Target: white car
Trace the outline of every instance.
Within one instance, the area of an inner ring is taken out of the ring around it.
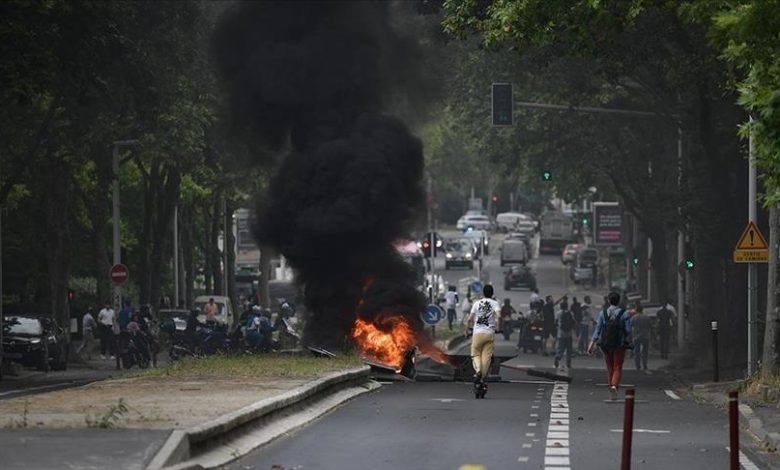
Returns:
[[[230,298],[223,296],[217,296],[203,295],[195,298],[194,303],[194,307],[204,313],[204,307],[212,297],[218,308],[217,313],[215,318],[217,323],[226,324],[230,329],[233,325],[235,320],[231,305]],[[201,322],[205,322],[205,314],[203,313],[197,317]]]
[[[491,221],[489,217],[485,215],[465,215],[459,219],[457,223],[457,230],[465,230],[470,227],[474,229],[481,230],[490,230],[492,225]]]

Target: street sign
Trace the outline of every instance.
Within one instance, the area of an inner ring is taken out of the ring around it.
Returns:
[[[481,281],[475,281],[471,283],[469,287],[470,291],[474,294],[482,294],[483,284]]]
[[[421,315],[423,322],[429,325],[434,325],[438,323],[443,317],[444,313],[442,308],[435,304],[429,304]]]
[[[622,209],[617,202],[595,202],[592,204],[593,210],[593,244],[597,246],[622,246],[623,234],[623,213]]]
[[[769,258],[768,245],[764,237],[754,222],[750,221],[741,236],[735,248],[733,256],[734,262],[739,263],[767,263]]]
[[[109,274],[109,280],[115,285],[120,286],[125,284],[129,279],[129,270],[126,265],[120,264],[116,264],[111,267]]]

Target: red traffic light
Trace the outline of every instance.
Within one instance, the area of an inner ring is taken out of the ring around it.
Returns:
[[[492,197],[492,201],[495,202],[497,202],[498,198],[496,195],[493,195]]]
[[[68,302],[72,302],[73,301],[75,297],[75,293],[73,290],[69,289],[68,288],[67,294],[67,298]]]

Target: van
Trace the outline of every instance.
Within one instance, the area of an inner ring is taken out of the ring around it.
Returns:
[[[203,295],[195,298],[194,303],[194,307],[202,312],[209,299],[213,298],[218,308],[218,312],[216,318],[217,323],[226,324],[228,328],[232,328],[235,320],[234,315],[229,297],[223,296],[217,296]],[[198,317],[199,321],[205,322],[205,314],[201,313]]]
[[[523,214],[512,212],[508,212],[504,213],[501,213],[496,216],[496,225],[499,231],[506,233],[506,232],[514,230],[518,223],[525,217]]]
[[[518,240],[505,240],[501,247],[500,265],[503,266],[507,264],[515,264],[517,263],[525,265],[527,261],[528,255],[525,242]]]

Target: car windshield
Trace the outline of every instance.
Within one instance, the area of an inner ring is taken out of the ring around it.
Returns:
[[[4,334],[15,335],[40,335],[42,332],[41,322],[37,319],[24,317],[5,317],[3,325]]]
[[[593,250],[588,250],[581,252],[579,255],[579,259],[582,261],[593,261],[597,260],[598,256],[597,252]]]
[[[471,250],[470,242],[462,240],[452,240],[447,242],[445,246],[445,250],[449,252],[462,252]]]

